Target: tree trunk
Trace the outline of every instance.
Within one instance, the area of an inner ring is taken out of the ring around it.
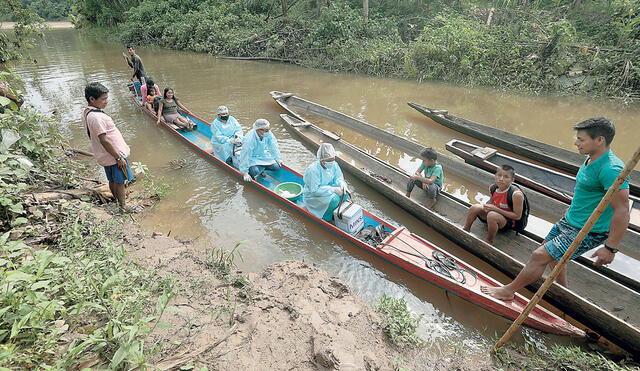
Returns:
[[[363,20],[365,27],[368,23],[369,15],[369,0],[363,0]]]
[[[287,7],[286,0],[280,0],[282,10],[282,14],[284,18],[287,18]]]

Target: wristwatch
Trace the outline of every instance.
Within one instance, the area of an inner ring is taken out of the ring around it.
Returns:
[[[604,243],[604,247],[611,252],[615,254],[616,253],[619,251],[618,249],[610,247],[605,244]]]

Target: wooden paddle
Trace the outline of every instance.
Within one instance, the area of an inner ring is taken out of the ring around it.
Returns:
[[[596,222],[610,203],[615,193],[619,188],[640,160],[640,146],[633,156],[627,163],[613,184],[609,189],[580,231],[573,242],[564,254],[561,259],[518,317],[494,346],[492,350],[494,352],[505,344],[519,327],[525,321],[529,314],[538,303],[556,279],[560,272],[566,265],[572,255],[581,243]]]

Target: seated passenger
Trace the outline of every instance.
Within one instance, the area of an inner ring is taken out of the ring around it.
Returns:
[[[303,197],[307,210],[317,217],[330,222],[333,218],[333,212],[338,207],[340,200],[345,194],[347,190],[341,169],[336,161],[336,152],[333,146],[328,143],[322,143],[317,152],[317,160],[305,170],[303,178],[304,182],[303,193]]]
[[[177,97],[175,97],[174,92],[172,88],[167,87],[164,90],[163,98],[160,100],[157,113],[157,124],[159,124],[161,117],[169,124],[173,124],[182,128],[186,128],[192,130],[196,128],[196,124],[190,120],[182,116],[178,112],[178,107],[184,111],[189,112],[179,101]]]
[[[218,117],[211,123],[211,139],[213,150],[213,154],[219,159],[231,165],[234,148],[238,145],[242,143],[242,139],[243,135],[242,128],[235,117],[229,115],[229,109],[225,106],[219,106],[216,112]]]
[[[248,181],[254,179],[260,175],[266,170],[278,170],[282,165],[280,158],[280,154],[276,138],[270,131],[270,123],[265,119],[257,119],[253,125],[253,129],[249,131],[243,140],[243,146],[240,154],[239,171],[243,173],[243,180]]]
[[[147,77],[144,84],[140,86],[140,91],[142,98],[142,105],[148,109],[149,111],[153,111],[152,106],[153,101],[155,96],[160,96],[161,94],[160,90],[158,86],[151,77]]]
[[[434,206],[443,184],[444,176],[442,166],[437,161],[437,153],[434,148],[428,147],[420,154],[422,161],[422,163],[413,176],[411,176],[406,187],[406,197],[410,197],[414,186],[417,186],[426,191],[428,200],[426,205],[429,209]]]
[[[521,219],[523,212],[525,196],[519,188],[512,184],[515,176],[515,172],[514,168],[508,165],[502,165],[495,175],[495,184],[492,184],[489,188],[491,196],[488,202],[484,204],[478,204],[472,205],[468,212],[463,230],[469,231],[476,218],[487,224],[488,234],[485,241],[492,244],[498,231],[504,231],[516,227],[516,221]],[[511,203],[509,200],[511,192]]]

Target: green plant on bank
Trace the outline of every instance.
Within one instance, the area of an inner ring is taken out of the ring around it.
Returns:
[[[0,285],[3,289],[0,295],[0,365],[17,368],[43,368],[68,369],[85,361],[118,369],[144,366],[149,352],[145,345],[145,339],[158,322],[172,296],[172,282],[160,279],[127,261],[124,248],[115,244],[117,228],[114,224],[94,221],[89,210],[70,205],[66,210],[64,226],[56,243],[44,249],[35,249],[17,241],[9,241],[7,232],[0,239]],[[156,300],[155,308],[149,304]]]
[[[524,344],[518,345],[512,343],[496,351],[494,356],[499,365],[505,366],[510,369],[537,370],[586,370],[621,371],[637,370],[639,368],[630,368],[619,364],[607,358],[602,354],[598,352],[588,352],[577,346],[553,345],[549,349],[544,343],[535,343],[526,338]]]
[[[64,158],[55,147],[63,144],[63,139],[56,130],[51,120],[37,112],[24,109],[18,112],[8,111],[0,116],[0,232],[27,223],[26,212],[21,196],[25,191],[44,190],[61,186],[71,187],[77,184],[77,165]]]
[[[35,45],[36,39],[43,37],[42,31],[47,28],[42,18],[33,12],[26,8],[17,0],[0,0],[0,13],[4,17],[17,22],[12,33],[0,32],[0,67],[6,68],[5,63],[20,59],[25,53],[29,49]]]
[[[416,331],[423,315],[414,317],[409,310],[405,298],[393,298],[385,294],[381,297],[377,306],[377,310],[383,314],[383,325],[385,333],[388,335],[393,343],[399,346],[408,346],[413,347],[423,345],[424,341],[419,336]]]
[[[208,250],[207,255],[207,264],[216,274],[219,278],[224,279],[230,278],[233,270],[236,266],[235,260],[238,258],[242,260],[242,256],[238,250],[239,246],[244,242],[242,241],[236,243],[232,249],[218,248],[215,247]]]
[[[106,21],[93,20],[90,24],[111,25],[124,43],[148,44],[220,55],[274,58],[313,68],[425,80],[437,80],[460,84],[513,89],[534,92],[552,92],[612,96],[640,96],[640,6],[638,0],[614,0],[603,2],[588,0],[577,2],[571,0],[501,1],[490,2],[477,0],[459,1],[406,2],[384,1],[371,3],[367,24],[362,17],[362,1],[337,0],[325,3],[313,0],[283,1],[278,4],[266,0],[210,1],[162,0],[143,0],[139,2],[103,3],[101,7],[112,9],[113,19]],[[81,4],[94,7],[96,0],[76,0]],[[95,18],[95,11],[82,12],[87,20]],[[286,17],[278,5],[287,6]],[[487,24],[490,11],[493,16],[491,24]]]

